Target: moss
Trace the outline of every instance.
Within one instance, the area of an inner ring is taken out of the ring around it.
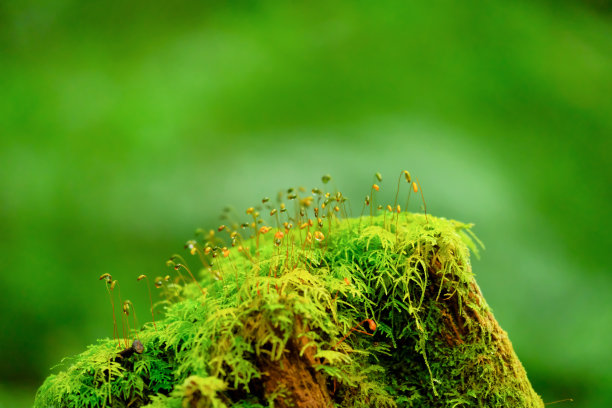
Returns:
[[[494,407],[498,406],[543,407],[541,399],[533,390],[507,336],[494,319],[474,279],[470,263],[470,252],[477,254],[480,244],[466,223],[404,212],[356,218],[339,217],[330,209],[310,226],[297,210],[281,230],[261,228],[253,209],[252,238],[231,234],[235,247],[223,250],[215,234],[208,234],[203,242],[189,241],[191,252],[203,265],[197,278],[201,287],[178,278],[166,287],[165,318],[154,327],[147,323],[137,334],[146,352],[118,360],[116,340],[101,340],[85,352],[63,363],[64,371],[48,377],[36,395],[35,407],[263,407],[267,406],[412,407]],[[177,256],[170,262],[180,270],[184,264]],[[311,203],[302,200],[302,209]]]

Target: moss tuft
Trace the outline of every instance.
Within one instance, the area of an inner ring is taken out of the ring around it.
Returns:
[[[505,332],[498,326],[474,279],[470,263],[470,252],[477,254],[480,243],[465,223],[417,214],[394,212],[359,218],[341,217],[327,208],[324,219],[316,217],[310,223],[299,211],[283,225],[277,217],[277,228],[262,228],[253,208],[252,237],[241,238],[238,227],[228,228],[234,247],[226,250],[212,231],[200,242],[190,241],[190,251],[203,267],[196,274],[200,287],[184,277],[165,281],[165,318],[154,325],[146,324],[137,334],[146,349],[143,354],[118,359],[117,340],[106,339],[63,363],[64,371],[48,377],[36,394],[36,407],[309,407],[543,407],[541,399],[533,390]],[[301,201],[301,210],[313,203]]]

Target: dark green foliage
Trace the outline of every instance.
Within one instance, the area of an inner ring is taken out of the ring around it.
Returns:
[[[116,363],[117,343],[107,339],[66,363],[66,370],[48,378],[37,393],[36,407],[227,407],[265,407],[292,398],[287,389],[264,390],[265,362],[281,362],[291,342],[300,344],[300,356],[312,353],[315,371],[323,375],[334,403],[340,407],[486,407],[505,406],[542,407],[542,402],[533,391],[502,330],[496,326],[472,276],[469,251],[478,252],[469,224],[407,213],[359,219],[337,219],[328,214],[328,221],[316,231],[326,235],[320,242],[307,238],[306,230],[284,229],[285,235],[274,236],[276,228],[242,243],[241,253],[233,249],[216,257],[214,267],[205,261],[200,277],[206,296],[193,283],[169,288],[165,320],[158,322],[156,330],[148,324],[138,333],[146,352]],[[358,324],[368,318],[376,323],[376,332]],[[342,340],[355,327],[364,333],[355,331]]]

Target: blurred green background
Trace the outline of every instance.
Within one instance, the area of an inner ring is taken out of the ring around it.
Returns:
[[[197,227],[216,227],[221,209],[229,203],[240,210],[288,186],[317,186],[323,173],[331,173],[337,186],[358,203],[367,192],[377,170],[385,176],[381,190],[391,202],[398,173],[405,168],[420,178],[431,214],[472,222],[488,249],[472,264],[484,294],[511,339],[535,387],[546,402],[574,397],[573,407],[612,407],[612,277],[609,259],[612,170],[612,13],[608,2],[451,2],[277,2],[168,2],[164,6],[145,1],[93,3],[70,0],[6,1],[0,3],[0,370],[0,407],[31,407],[35,391],[54,364],[112,332],[107,294],[97,277],[106,272],[120,280],[123,296],[132,300],[142,321],[149,311],[146,289],[135,281],[137,274],[164,275],[166,257],[181,249]]]

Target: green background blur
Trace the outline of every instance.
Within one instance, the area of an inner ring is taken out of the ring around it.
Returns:
[[[612,407],[612,279],[610,263],[610,203],[612,199],[612,12],[607,2],[413,2],[309,2],[301,5],[267,1],[203,4],[170,1],[164,7],[145,1],[99,4],[69,0],[0,2],[0,407],[30,407],[35,391],[54,364],[113,332],[107,295],[97,277],[108,272],[121,282],[122,294],[134,301],[140,320],[146,320],[148,301],[145,287],[136,283],[137,274],[165,275],[165,259],[182,248],[197,227],[211,228],[219,224],[218,215],[227,203],[241,210],[290,185],[319,186],[321,174],[331,173],[339,189],[360,204],[378,170],[384,175],[381,192],[391,202],[398,173],[405,168],[420,178],[430,213],[476,223],[475,231],[488,247],[473,265],[479,284],[502,326],[507,330],[534,386],[546,402],[574,397],[573,407]]]

